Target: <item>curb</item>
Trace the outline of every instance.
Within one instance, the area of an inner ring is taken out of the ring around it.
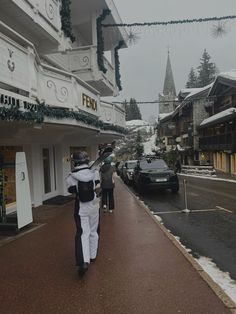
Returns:
[[[130,193],[146,212],[150,217],[158,226],[164,233],[168,238],[184,256],[194,268],[198,273],[201,277],[204,280],[217,296],[231,312],[231,313],[236,314],[236,304],[224,291],[203,269],[197,262],[185,249],[176,239],[165,227],[165,226],[158,221],[150,211],[146,205],[131,191],[129,187],[124,184],[120,177],[117,177],[124,186],[129,193]]]

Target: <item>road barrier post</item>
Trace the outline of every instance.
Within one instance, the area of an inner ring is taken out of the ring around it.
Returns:
[[[185,209],[182,210],[182,212],[186,213],[190,213],[190,210],[188,209],[187,196],[187,183],[186,179],[183,180],[184,190],[184,197],[185,205]]]

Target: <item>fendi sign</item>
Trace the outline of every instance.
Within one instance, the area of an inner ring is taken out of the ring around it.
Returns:
[[[97,101],[94,99],[90,97],[83,93],[82,96],[82,100],[83,106],[87,106],[86,107],[91,109],[95,111],[97,111]]]

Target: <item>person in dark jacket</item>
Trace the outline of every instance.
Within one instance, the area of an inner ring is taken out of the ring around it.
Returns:
[[[103,211],[106,212],[108,207],[110,213],[112,213],[114,209],[114,174],[115,170],[113,166],[111,165],[112,159],[111,155],[104,160],[104,164],[102,166],[100,170],[101,178],[102,199],[102,203]]]
[[[181,164],[180,159],[178,159],[175,164],[175,173],[180,173],[181,171]]]

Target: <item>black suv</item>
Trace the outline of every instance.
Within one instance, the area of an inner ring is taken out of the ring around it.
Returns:
[[[137,165],[134,172],[134,186],[137,188],[138,192],[142,192],[146,190],[153,189],[170,189],[173,193],[177,193],[179,189],[179,184],[178,177],[173,171],[169,169],[167,165],[163,159],[147,158],[138,160]]]
[[[126,184],[131,185],[133,182],[133,176],[135,167],[137,164],[137,160],[129,160],[131,161],[126,161],[122,169],[122,178]]]

